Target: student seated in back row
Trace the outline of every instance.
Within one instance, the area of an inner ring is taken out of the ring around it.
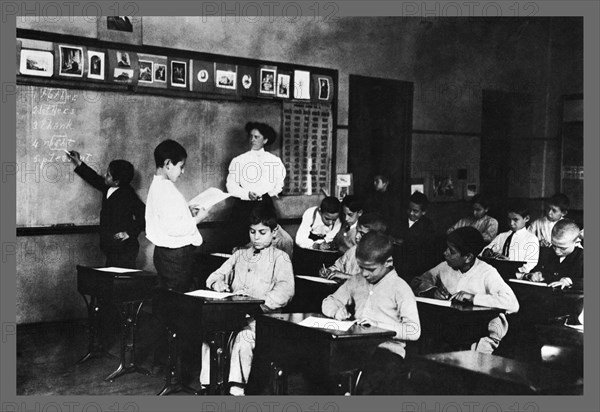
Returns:
[[[356,246],[353,246],[340,257],[336,261],[333,265],[328,268],[322,267],[319,272],[319,275],[328,279],[332,279],[342,283],[351,277],[360,274],[360,270],[356,258]],[[377,213],[367,213],[358,217],[355,239],[357,244],[366,233],[373,232],[385,233],[387,228],[386,222],[384,221],[382,216]]]
[[[319,207],[315,206],[308,209],[303,214],[301,223],[296,234],[296,244],[300,247],[306,249],[329,250],[334,248],[333,240],[341,227],[340,214],[341,205],[338,199],[334,197],[325,197],[322,201]]]
[[[498,231],[498,221],[487,214],[491,205],[489,200],[480,194],[476,194],[471,200],[472,207],[473,211],[472,216],[466,217],[461,219],[447,230],[447,234],[452,231],[461,227],[471,226],[478,230],[482,234],[485,244],[489,244],[496,236]]]
[[[401,394],[401,386],[406,374],[404,363],[406,341],[416,341],[420,336],[420,322],[415,297],[407,283],[397,275],[393,265],[392,251],[393,247],[390,237],[381,233],[371,232],[364,235],[357,245],[356,258],[360,271],[360,275],[353,276],[348,280],[335,292],[323,300],[322,311],[324,315],[339,320],[356,319],[360,324],[396,331],[394,338],[379,345],[374,354],[369,365],[363,372],[363,377],[358,383],[357,394]]]
[[[273,247],[272,243],[274,231],[277,226],[276,218],[271,208],[256,208],[251,212],[249,231],[252,248],[238,250],[217,270],[209,276],[206,282],[207,287],[218,292],[240,292],[265,301],[261,308],[262,313],[270,313],[278,311],[289,303],[294,294],[294,277],[291,261],[285,252]],[[230,393],[234,395],[244,395],[246,385],[250,372],[255,344],[255,332],[256,322],[253,317],[249,317],[247,326],[237,335],[233,343],[230,361],[229,381],[230,385]],[[210,374],[210,350],[208,344],[203,343],[202,352],[202,367],[200,377],[200,383],[204,386],[209,384]]]
[[[539,240],[540,246],[545,247],[550,247],[552,246],[551,242],[552,230],[555,224],[566,216],[568,212],[570,204],[569,198],[565,195],[561,193],[557,193],[549,199],[545,216],[535,220],[529,227],[529,231],[533,233]]]
[[[483,251],[481,256],[486,257],[500,259],[506,259],[514,261],[522,261],[526,262],[518,269],[522,272],[528,272],[537,264],[539,257],[539,243],[537,237],[527,230],[526,226],[530,219],[530,213],[527,206],[519,203],[514,203],[508,210],[508,215],[510,230],[499,234]]]
[[[577,289],[583,289],[583,248],[578,247],[578,241],[580,230],[577,224],[569,219],[562,219],[555,224],[552,230],[551,239],[552,248],[554,252],[552,255],[544,255],[530,273],[523,275],[524,279],[536,282],[546,282],[552,287],[561,287],[561,289],[572,286]]]
[[[348,195],[343,198],[341,205],[342,217],[342,225],[334,239],[334,248],[338,250],[340,253],[344,253],[349,249],[356,245],[355,234],[356,236],[357,224],[358,220],[363,213],[363,199],[353,195]]]
[[[445,261],[420,276],[416,277],[411,283],[415,295],[445,300],[452,299],[477,305],[504,309],[508,312],[518,312],[519,304],[513,291],[504,281],[495,268],[483,261],[476,258],[484,246],[483,238],[480,232],[471,227],[463,227],[456,230],[447,235],[447,248],[444,253]],[[491,353],[496,349],[508,330],[506,315],[502,314],[488,323],[489,336],[481,338],[479,342],[473,343],[472,349],[482,352]]]

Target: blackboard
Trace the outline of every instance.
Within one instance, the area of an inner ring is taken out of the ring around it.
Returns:
[[[160,141],[169,138],[179,141],[186,149],[188,154],[184,176],[176,184],[186,198],[190,199],[205,189],[214,186],[224,190],[228,165],[232,158],[249,149],[244,128],[247,121],[253,120],[268,123],[278,131],[281,127],[282,112],[281,103],[270,101],[225,101],[178,98],[122,92],[69,89],[19,85],[17,89],[17,227],[35,227],[65,224],[84,225],[97,225],[99,221],[101,194],[73,173],[73,167],[62,149],[77,150],[92,168],[103,174],[112,159],[126,159],[134,165],[136,172],[132,185],[144,203],[155,169],[153,150]],[[227,220],[231,203],[229,199],[212,208],[208,221]],[[280,156],[280,140],[268,150]]]

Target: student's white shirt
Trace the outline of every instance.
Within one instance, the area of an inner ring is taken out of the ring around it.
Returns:
[[[539,242],[536,236],[524,227],[516,232],[514,234],[511,240],[508,256],[509,260],[527,262],[518,269],[523,272],[528,273],[536,266],[539,258]],[[500,233],[486,248],[498,253],[502,253],[505,242],[512,232],[510,231]]]
[[[547,242],[551,242],[551,236],[552,230],[554,226],[558,221],[553,222],[548,219],[547,216],[544,216],[531,223],[529,227],[529,231],[533,233],[539,240],[546,240]]]
[[[200,246],[203,240],[197,228],[196,222],[191,213],[184,197],[168,178],[155,175],[149,189],[146,205],[146,237],[156,246],[171,248],[177,248],[189,245]]]
[[[332,227],[324,225],[319,212],[314,213],[318,209],[318,205],[313,207],[309,208],[303,214],[301,223],[296,234],[296,244],[301,247],[307,249],[311,249],[316,242],[309,238],[310,233],[325,235],[324,242],[331,243],[342,226],[339,217],[334,223]],[[313,221],[313,216],[314,218],[314,224]]]
[[[243,200],[249,200],[249,192],[253,192],[260,196],[267,194],[272,197],[276,196],[282,191],[286,174],[286,170],[280,158],[262,149],[258,150],[251,150],[236,157],[232,160],[229,166],[229,173],[227,177],[226,187],[228,192],[234,196]]]

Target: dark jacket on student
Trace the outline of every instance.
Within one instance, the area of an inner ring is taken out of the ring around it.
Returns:
[[[88,183],[102,192],[102,207],[100,215],[100,248],[106,254],[138,252],[139,247],[138,236],[145,226],[145,206],[131,186],[127,185],[120,186],[107,200],[106,196],[109,188],[105,183],[104,178],[84,163],[75,168],[75,172]],[[116,240],[112,237],[118,232],[127,232],[129,238],[123,241]]]
[[[573,282],[573,289],[583,289],[583,248],[575,247],[574,251],[570,254],[561,262],[559,257],[555,253],[550,254],[550,253],[541,255],[538,264],[530,271],[532,272],[541,271],[546,283],[551,283],[559,280],[563,277],[569,277]]]
[[[404,219],[403,225],[399,237],[402,243],[394,258],[399,275],[409,283],[414,276],[418,276],[439,263],[442,259],[438,240],[433,223],[427,216],[423,216],[409,228],[407,218]]]

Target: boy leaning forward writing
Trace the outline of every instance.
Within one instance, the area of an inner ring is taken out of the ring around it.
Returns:
[[[393,247],[390,237],[381,233],[371,232],[364,235],[357,246],[356,257],[361,275],[352,276],[335,292],[322,301],[322,314],[340,320],[355,319],[361,324],[396,331],[394,338],[379,345],[374,354],[369,365],[364,371],[364,377],[359,383],[357,390],[358,394],[401,394],[401,386],[406,374],[404,363],[406,341],[416,341],[420,335],[420,324],[415,297],[407,283],[397,275],[393,265],[392,253]]]

